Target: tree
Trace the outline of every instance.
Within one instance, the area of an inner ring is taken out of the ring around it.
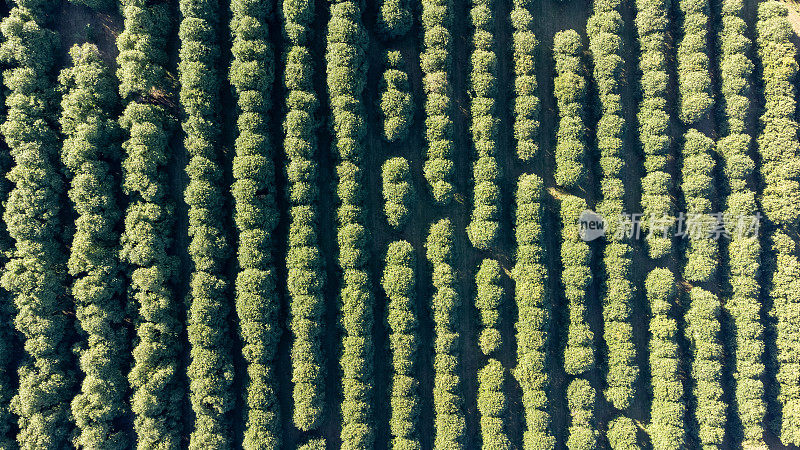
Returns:
[[[359,2],[351,0],[335,0],[331,6],[327,40],[327,80],[332,116],[333,134],[333,148],[338,155],[337,173],[338,177],[339,265],[342,275],[339,297],[341,302],[339,319],[342,327],[342,353],[339,361],[342,374],[342,449],[356,449],[372,447],[374,441],[372,409],[373,381],[373,360],[372,327],[373,321],[371,285],[368,268],[368,232],[365,226],[363,206],[364,177],[363,173],[364,139],[366,128],[362,95],[366,82],[365,50],[367,46],[367,35],[361,23],[361,8]]]
[[[269,137],[269,113],[271,106],[271,86],[274,74],[274,58],[266,18],[271,12],[271,3],[236,0],[231,3],[232,62],[228,76],[237,102],[237,134],[234,147],[232,196],[234,201],[234,219],[238,235],[238,271],[235,283],[235,307],[239,322],[238,332],[243,343],[243,355],[247,365],[244,410],[245,424],[243,445],[248,448],[257,445],[276,450],[280,445],[280,413],[277,400],[277,383],[274,362],[281,329],[277,323],[278,305],[278,283],[271,251],[273,247],[272,234],[278,222],[278,214],[275,202],[275,168],[272,162],[273,150]],[[314,397],[303,391],[302,400],[313,401]],[[286,283],[291,286],[290,276]]]
[[[450,75],[452,65],[450,28],[452,24],[452,11],[453,5],[450,0],[424,0],[422,4],[423,51],[420,56],[423,75],[423,87],[426,95],[425,104],[425,128],[427,143],[427,156],[424,168],[424,173],[434,199],[437,203],[446,205],[452,200],[454,192],[452,183],[453,169],[452,155],[453,151],[453,132]]]
[[[462,444],[465,431],[465,420],[458,368],[459,357],[458,353],[459,335],[456,326],[456,319],[460,304],[460,298],[456,288],[455,273],[453,266],[453,230],[449,219],[443,219],[431,225],[426,244],[426,256],[432,267],[432,277],[434,292],[431,300],[432,314],[434,321],[434,361],[435,377],[434,381],[435,435],[434,447],[439,448],[459,448]]]
[[[554,37],[553,52],[556,68],[556,76],[554,82],[554,88],[560,120],[557,133],[555,181],[560,186],[575,188],[582,184],[585,174],[584,161],[587,129],[584,123],[584,111],[586,99],[586,83],[583,66],[581,61],[582,47],[578,33],[573,30],[559,31]]]
[[[542,209],[541,198],[543,190],[542,180],[534,174],[525,174],[520,176],[517,184],[515,221],[516,261],[512,273],[515,284],[515,300],[518,312],[516,325],[517,335],[517,366],[513,372],[521,387],[526,427],[523,437],[523,448],[552,449],[555,445],[555,440],[550,430],[550,418],[547,399],[548,379],[545,363],[547,355],[547,330],[549,326],[549,299],[545,288],[548,271],[542,260]]]
[[[294,425],[305,431],[319,427],[325,400],[322,344],[325,304],[322,290],[325,280],[318,236],[318,169],[316,161],[317,143],[315,135],[318,124],[316,114],[319,104],[313,85],[314,66],[307,42],[310,37],[315,3],[305,1],[283,2],[283,25],[286,41],[284,81],[286,92],[286,115],[283,125],[285,150],[287,159],[286,172],[289,185],[288,190],[290,220],[286,264],[290,302],[290,326],[293,338],[292,355],[295,409],[294,407]]]
[[[102,60],[96,45],[84,44],[70,49],[72,65],[62,71],[59,78],[61,91],[65,94],[61,102],[61,130],[65,137],[60,155],[70,181],[69,197],[77,215],[67,268],[74,281],[71,288],[82,333],[80,343],[80,367],[84,375],[80,391],[72,401],[72,413],[80,433],[77,442],[84,448],[122,449],[130,447],[132,436],[119,422],[131,413],[126,397],[129,387],[125,374],[130,346],[127,327],[122,275],[119,258],[119,234],[117,229],[120,218],[118,179],[115,173],[119,158],[121,131],[113,116],[119,106],[113,75]]]
[[[538,43],[532,30],[533,26],[533,2],[529,0],[515,0],[511,15],[511,21],[514,28],[513,39],[514,53],[515,89],[514,114],[514,136],[516,140],[516,151],[519,158],[527,161],[533,159],[538,151],[539,121],[540,102],[537,93],[537,84],[535,74],[535,51]]]
[[[511,445],[506,432],[503,418],[506,412],[507,402],[503,389],[505,370],[499,361],[490,358],[488,362],[478,373],[478,397],[477,401],[480,419],[483,448],[497,450],[510,449]]]
[[[412,245],[405,241],[391,242],[387,250],[385,268],[383,273],[382,284],[389,301],[387,319],[390,331],[389,341],[392,350],[391,417],[389,421],[393,438],[392,443],[393,448],[419,448],[418,421],[420,404],[419,393],[419,383],[415,361],[419,345],[418,330],[418,321],[414,305],[416,284],[415,273],[416,260]]]
[[[55,82],[52,76],[55,62],[56,34],[44,27],[46,8],[52,8],[53,4],[32,2],[25,7],[14,7],[0,25],[4,40],[0,48],[0,56],[4,63],[3,81],[8,90],[5,99],[7,113],[1,128],[14,165],[6,175],[11,184],[3,216],[12,244],[2,277],[2,287],[9,293],[15,308],[14,323],[25,347],[17,370],[19,384],[10,408],[17,417],[17,444],[23,448],[58,448],[68,446],[74,427],[70,420],[70,401],[74,392],[74,360],[69,348],[68,333],[73,325],[70,316],[63,312],[71,310],[66,287],[66,247],[63,240],[66,233],[61,218],[64,184],[58,161],[59,148],[55,113],[57,109]]]
[[[400,157],[394,157],[386,161],[382,167],[384,206],[384,210],[388,222],[394,229],[399,230],[403,228],[408,221],[410,212],[409,207],[415,203],[415,193],[410,178],[410,169],[407,159]]]

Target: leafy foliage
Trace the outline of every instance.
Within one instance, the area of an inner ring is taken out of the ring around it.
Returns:
[[[331,14],[328,26],[327,65],[327,79],[331,106],[334,137],[332,146],[338,153],[338,221],[339,265],[342,273],[340,323],[343,328],[341,365],[343,398],[341,408],[343,421],[341,435],[343,449],[370,448],[374,442],[372,422],[373,361],[372,326],[373,322],[371,285],[367,265],[369,255],[367,247],[368,233],[364,223],[363,210],[364,173],[363,164],[364,153],[365,115],[361,96],[366,83],[366,64],[364,55],[367,44],[367,37],[362,25],[360,3],[352,0],[335,0],[331,6]]]
[[[404,70],[404,61],[399,51],[388,51],[386,58],[386,66],[381,84],[381,94],[380,105],[383,121],[383,130],[384,138],[390,142],[401,141],[406,138],[413,118],[414,105],[411,97],[408,75]]]
[[[709,28],[709,2],[705,0],[679,0],[677,3],[682,25],[682,35],[679,40],[677,52],[679,95],[681,120],[687,124],[696,123],[709,114],[713,106],[714,101],[712,97],[710,71],[707,44],[707,32]]]
[[[582,46],[578,33],[573,30],[559,31],[554,37],[553,52],[556,69],[556,76],[554,82],[554,89],[560,121],[557,134],[555,180],[557,185],[572,188],[580,186],[585,176],[584,162],[587,130],[584,120],[586,97],[586,82],[583,64],[581,60]]]
[[[69,196],[77,216],[68,263],[69,274],[73,276],[72,293],[75,300],[77,318],[83,331],[80,347],[80,367],[84,375],[80,391],[72,401],[72,413],[80,433],[76,440],[79,446],[86,448],[121,449],[130,447],[132,436],[120,422],[131,413],[127,398],[129,388],[125,370],[129,362],[125,356],[130,352],[121,269],[119,259],[119,233],[117,229],[121,216],[118,200],[118,179],[114,170],[119,161],[120,128],[112,116],[119,105],[112,72],[101,59],[96,45],[84,44],[70,49],[72,65],[62,71],[59,80],[63,94],[60,123],[65,139],[62,147],[61,158],[71,182]]]
[[[514,113],[514,136],[516,140],[516,151],[519,158],[527,161],[532,160],[538,151],[540,101],[537,95],[537,83],[535,73],[535,53],[538,42],[533,32],[534,14],[532,0],[514,0],[511,15],[511,22],[514,29],[513,33],[515,84]]]
[[[591,387],[588,381],[582,378],[577,378],[570,383],[567,389],[567,401],[571,416],[571,422],[569,428],[569,435],[566,445],[569,450],[588,450],[596,448],[599,435],[594,422],[594,412],[596,396],[595,390]]]
[[[412,16],[408,2],[410,0],[381,0],[378,9],[377,25],[380,32],[389,38],[400,37],[404,35],[410,30],[412,23]]]
[[[455,272],[453,266],[453,230],[449,219],[443,219],[431,225],[426,244],[426,256],[433,269],[432,276],[434,292],[431,302],[434,322],[434,367],[435,373],[433,399],[435,414],[435,448],[460,448],[465,434],[465,421],[458,368],[459,334],[456,329],[457,317],[461,302],[456,287]]]
[[[641,448],[638,444],[636,435],[637,431],[636,425],[632,419],[624,416],[619,416],[609,422],[607,433],[607,437],[609,441],[609,445],[612,450],[637,450]]]
[[[453,199],[454,189],[452,184],[453,170],[453,132],[450,75],[452,68],[452,45],[451,41],[452,11],[452,0],[423,0],[422,7],[423,51],[420,56],[423,75],[423,87],[426,95],[425,106],[425,129],[427,141],[427,157],[424,168],[424,175],[429,184],[433,198],[438,204],[448,204]]]
[[[473,206],[470,224],[467,229],[468,238],[476,248],[485,250],[494,244],[499,234],[499,168],[496,156],[497,119],[495,109],[497,57],[494,51],[494,40],[492,32],[494,23],[492,12],[493,0],[472,0],[471,18],[474,29],[473,40],[471,84],[473,95],[471,104],[472,120],[471,130],[474,149],[477,157],[473,164],[473,177],[474,185]]]
[[[418,376],[415,365],[417,350],[419,346],[418,330],[418,321],[415,309],[415,298],[416,280],[415,273],[416,259],[413,248],[407,241],[396,241],[389,245],[386,256],[386,264],[381,283],[389,301],[387,319],[390,331],[389,339],[392,352],[392,362],[391,417],[389,421],[392,435],[392,447],[398,449],[407,449],[420,448],[418,431],[418,421],[420,404]]]
[[[21,448],[50,448],[67,447],[73,428],[70,419],[70,403],[74,386],[73,360],[67,339],[72,325],[70,317],[62,312],[70,309],[70,301],[66,296],[66,249],[62,239],[64,228],[61,222],[61,202],[64,186],[62,175],[58,171],[59,148],[53,111],[57,110],[55,83],[52,76],[55,61],[56,35],[42,26],[45,16],[39,8],[29,9],[23,6],[12,8],[0,27],[4,39],[0,48],[0,58],[4,63],[3,81],[8,90],[6,99],[7,115],[1,129],[14,164],[7,176],[12,188],[5,203],[4,220],[13,243],[2,277],[2,287],[10,293],[16,308],[15,325],[23,340],[24,350],[18,371],[19,385],[10,406],[17,417],[18,432],[16,440]]]
[[[247,366],[243,417],[246,421],[242,446],[275,449],[280,445],[280,418],[278,409],[276,376],[274,363],[280,330],[277,317],[279,307],[276,274],[271,250],[273,246],[272,233],[277,225],[278,215],[275,203],[275,169],[272,161],[273,151],[269,136],[271,85],[273,80],[274,60],[266,18],[271,12],[271,3],[249,0],[233,0],[231,6],[232,58],[229,77],[237,103],[237,133],[234,147],[232,196],[234,201],[234,218],[238,236],[238,271],[235,283],[235,307],[239,322],[239,333]],[[316,400],[307,392],[301,392],[303,401]]]
[[[408,221],[410,212],[409,207],[413,205],[415,201],[415,193],[410,178],[410,169],[407,159],[400,157],[394,157],[386,161],[382,167],[384,206],[384,210],[388,223],[397,230],[402,229]]]
[[[628,244],[620,242],[609,242],[604,250],[603,265],[605,274],[603,294],[604,339],[608,349],[608,368],[605,379],[607,387],[604,393],[608,401],[617,409],[624,410],[628,408],[635,395],[635,384],[639,374],[639,368],[636,363],[636,351],[633,341],[633,328],[631,322],[631,307],[633,292],[630,269],[632,263],[631,248]]]
[[[651,410],[651,422],[647,429],[654,449],[676,450],[685,447],[685,432],[684,423],[685,409],[683,388],[677,342],[677,322],[670,315],[672,304],[676,299],[676,288],[674,275],[666,268],[656,268],[649,273],[645,282],[645,288],[651,311],[649,357],[650,362],[652,395]]]
[[[645,218],[660,218],[674,214],[674,206],[670,191],[673,181],[666,169],[671,144],[666,96],[668,83],[666,64],[667,46],[667,31],[669,24],[667,0],[636,0],[636,28],[638,32],[640,52],[639,67],[642,73],[640,88],[642,97],[638,111],[639,137],[644,153],[644,166],[647,173],[642,180],[642,211]],[[653,234],[646,239],[650,258],[657,259],[667,255],[672,251],[671,235],[664,236],[660,230],[651,230]]]
[[[516,286],[515,297],[518,314],[516,326],[517,334],[517,366],[513,372],[520,385],[527,429],[523,432],[523,448],[554,449],[555,441],[550,431],[550,418],[547,399],[548,377],[545,369],[547,330],[549,326],[549,300],[545,286],[548,273],[543,261],[542,228],[542,180],[534,174],[524,174],[518,179],[516,195],[516,217],[515,234],[517,246],[516,261],[512,274]]]
[[[599,214],[608,219],[609,228],[607,232],[614,236],[616,219],[623,214],[623,202],[624,188],[622,180],[622,171],[625,166],[622,137],[625,124],[623,117],[619,81],[623,76],[623,63],[621,52],[622,19],[619,12],[620,5],[618,0],[595,1],[594,12],[587,24],[595,80],[600,100],[602,114],[597,124],[596,132],[602,175],[600,182],[602,199],[597,208]],[[633,330],[630,322],[633,287],[630,280],[631,250],[628,245],[620,242],[609,242],[604,250],[603,265],[605,276],[602,296],[604,324],[604,339],[608,348],[608,365],[605,396],[617,409],[623,410],[628,408],[635,394],[634,386],[638,377],[639,369],[635,362],[636,352],[633,343]]]
[[[729,263],[728,276],[732,291],[724,303],[734,321],[735,334],[736,362],[734,375],[736,386],[735,400],[743,430],[743,448],[763,448],[764,420],[766,409],[762,377],[765,369],[762,359],[764,354],[763,327],[760,320],[759,281],[761,244],[757,236],[740,236],[732,234],[727,253]],[[723,128],[728,134],[717,141],[717,149],[722,158],[728,193],[726,213],[730,216],[754,215],[757,211],[755,192],[749,187],[748,182],[754,172],[755,164],[749,154],[751,139],[746,127],[752,89],[749,81],[755,67],[748,57],[752,42],[745,35],[747,27],[743,19],[743,2],[739,0],[724,0],[721,5],[722,26],[719,39],[720,69],[723,115]]]
[[[313,85],[314,66],[308,43],[310,37],[314,8],[314,2],[312,1],[283,2],[284,32],[287,42],[285,57],[284,85],[286,90],[286,116],[283,124],[285,153],[288,161],[286,166],[290,220],[286,264],[290,302],[290,326],[294,340],[292,344],[294,423],[302,431],[320,426],[325,396],[322,345],[325,305],[322,289],[325,279],[319,245],[318,188],[317,144],[315,135],[318,124],[316,114],[319,104]]]
[[[761,204],[767,219],[777,225],[795,226],[800,218],[800,203],[795,200],[800,197],[800,144],[797,133],[798,125],[794,118],[796,103],[796,89],[794,83],[798,73],[798,64],[795,59],[797,50],[790,41],[793,32],[787,18],[787,8],[777,1],[768,1],[759,4],[757,28],[758,54],[761,60],[762,72],[761,76],[766,102],[760,121],[761,128],[758,140],[758,149],[761,160],[760,174],[763,184]]]
[[[699,220],[708,224],[715,220],[713,216],[709,216],[713,211],[713,201],[715,194],[713,183],[714,160],[712,156],[714,149],[714,141],[693,128],[685,133],[682,151],[683,160],[681,188],[683,192],[688,216],[686,224],[688,232],[692,221]],[[684,278],[689,281],[696,282],[708,282],[717,273],[719,256],[717,239],[711,239],[704,235],[700,236],[690,236],[686,251],[687,260],[684,269]]]
[[[503,417],[505,416],[507,405],[506,397],[503,390],[505,369],[498,360],[491,358],[487,363],[478,373],[478,397],[477,402],[480,420],[483,449],[503,450],[512,448],[505,429]]]
[[[777,356],[778,365],[776,377],[778,384],[778,401],[781,405],[780,440],[785,445],[796,445],[800,444],[800,382],[800,329],[796,326],[800,318],[800,263],[797,258],[797,249],[793,240],[780,230],[771,235],[771,249],[775,256],[774,266],[769,268],[771,275],[770,295],[773,301],[773,307],[770,314],[775,321]]]
[[[586,209],[586,202],[581,198],[569,195],[561,200],[562,241],[561,248],[561,260],[563,267],[561,278],[569,308],[569,324],[567,342],[564,352],[564,368],[567,373],[573,375],[583,374],[595,367],[595,361],[594,336],[587,323],[586,298],[592,275],[589,265],[591,251],[587,243],[580,238],[577,225],[580,214]]]
[[[690,292],[690,306],[686,316],[686,335],[691,347],[692,377],[695,382],[693,392],[696,403],[696,419],[699,425],[698,436],[703,448],[719,448],[722,444],[725,432],[727,404],[723,401],[722,372],[723,349],[720,340],[720,303],[715,295],[699,287],[693,287]]]
[[[125,215],[121,254],[129,269],[131,301],[138,306],[137,331],[138,340],[133,352],[134,362],[129,378],[133,392],[132,404],[138,448],[143,449],[156,447],[175,448],[181,444],[183,392],[180,388],[179,362],[181,325],[171,284],[176,272],[176,262],[172,250],[172,226],[174,219],[174,206],[170,200],[166,168],[171,156],[168,142],[175,122],[161,100],[168,99],[170,88],[164,65],[167,61],[166,41],[170,28],[170,5],[165,2],[144,2],[140,0],[126,0],[123,4],[124,30],[117,42],[119,50],[117,75],[120,80],[120,93],[126,106],[119,123],[130,135],[123,145],[123,191],[129,200]]]
[[[188,319],[188,335],[191,348],[188,371],[191,403],[195,418],[194,426],[188,447],[196,449],[232,446],[233,433],[231,415],[235,405],[233,382],[234,374],[228,318],[231,313],[227,296],[229,283],[225,272],[229,255],[229,246],[224,226],[226,201],[223,196],[221,158],[217,150],[220,144],[220,120],[217,113],[220,96],[220,76],[216,68],[221,60],[218,39],[218,4],[213,1],[195,0],[180,0],[180,9],[182,16],[179,32],[180,44],[178,68],[181,86],[180,99],[185,115],[183,126],[185,134],[184,144],[189,156],[187,171],[189,182],[185,192],[185,200],[189,208],[189,254],[194,265],[191,277]]]
[[[483,259],[475,278],[476,282],[476,296],[475,303],[481,317],[482,328],[479,339],[479,344],[483,353],[488,356],[499,350],[502,341],[500,332],[498,328],[500,320],[500,308],[504,295],[501,283],[502,270],[499,263],[492,259]]]

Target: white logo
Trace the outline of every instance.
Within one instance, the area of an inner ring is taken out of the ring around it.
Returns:
[[[578,220],[579,230],[579,234],[582,240],[587,241],[592,241],[605,235],[606,223],[602,216],[590,210],[584,210],[580,215]]]

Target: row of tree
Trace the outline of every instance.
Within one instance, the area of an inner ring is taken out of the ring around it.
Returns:
[[[789,234],[796,232],[800,209],[796,200],[800,194],[800,165],[798,161],[800,150],[797,133],[798,125],[794,117],[797,104],[795,82],[798,72],[795,47],[791,40],[793,31],[788,20],[788,11],[785,5],[776,1],[759,3],[756,29],[758,53],[761,61],[761,77],[766,102],[760,120],[761,129],[758,139],[758,151],[761,158],[760,174],[763,185],[761,205],[769,225],[771,250],[773,255],[768,268],[771,277],[770,294],[773,304],[771,314],[775,320],[777,359],[778,400],[782,408],[780,415],[780,438],[784,445],[800,445],[800,372],[800,329],[796,326],[800,318],[800,293],[797,289],[800,270],[797,247]]]
[[[478,393],[477,404],[480,415],[480,420],[482,440],[482,448],[497,450],[505,450],[513,448],[505,430],[504,418],[507,408],[507,401],[504,387],[505,369],[497,359],[490,358],[487,363],[478,373]]]
[[[500,316],[500,307],[503,300],[504,294],[501,282],[502,270],[499,263],[495,260],[487,258],[483,260],[476,274],[476,293],[475,304],[480,316],[482,327],[479,338],[479,345],[484,355],[490,356],[499,350],[502,340],[499,328]]]
[[[325,309],[323,290],[325,276],[319,245],[318,203],[319,199],[316,132],[318,124],[316,115],[319,104],[313,85],[314,66],[309,46],[314,9],[314,1],[283,2],[283,22],[286,45],[284,78],[286,115],[283,123],[284,149],[287,161],[286,168],[290,217],[286,263],[290,319],[289,324],[293,338],[291,354],[294,408],[293,419],[296,427],[304,431],[318,428],[321,424],[325,398],[322,345],[324,329],[323,320]]]
[[[543,226],[542,208],[543,182],[538,176],[531,174],[522,174],[517,182],[515,218],[516,260],[512,273],[515,284],[515,300],[518,313],[516,325],[517,365],[513,373],[521,387],[526,429],[523,435],[523,448],[554,449],[555,441],[550,428],[550,416],[548,406],[548,377],[545,365],[547,358],[547,332],[550,314],[550,299],[545,288],[548,274],[543,258],[542,230]]]
[[[170,111],[172,87],[165,66],[168,62],[167,41],[171,28],[170,3],[127,0],[121,3],[125,29],[116,41],[119,50],[117,75],[120,83],[120,94],[126,106],[120,121],[129,136],[123,144],[123,190],[128,198],[121,254],[128,266],[131,283],[128,290],[131,300],[138,308],[136,345],[133,351],[134,361],[129,378],[133,390],[132,405],[139,448],[165,447],[170,448],[180,445],[183,420],[180,358],[182,322],[172,287],[177,267],[172,248],[173,240],[174,204],[170,197],[167,167],[171,159],[169,140],[175,128],[174,113]]]
[[[388,142],[402,141],[407,137],[413,117],[414,106],[412,100],[408,75],[404,70],[404,60],[399,50],[386,52],[386,66],[381,83],[380,109],[383,123],[383,136]]]
[[[454,189],[452,182],[453,172],[453,154],[452,89],[450,83],[452,64],[452,46],[450,30],[452,26],[452,0],[423,0],[422,6],[423,51],[420,56],[423,76],[423,86],[425,93],[425,130],[427,142],[427,155],[424,167],[424,175],[429,185],[434,200],[441,204],[447,204],[453,199]]]
[[[715,294],[696,286],[689,291],[690,305],[685,317],[687,340],[690,344],[691,370],[691,377],[694,382],[693,388],[695,420],[698,424],[698,438],[703,448],[721,448],[726,428],[726,415],[727,404],[723,400],[722,371],[723,348],[720,339],[720,317],[721,309],[719,300]]]
[[[498,179],[500,175],[496,154],[497,119],[495,109],[497,57],[494,51],[494,39],[493,34],[494,20],[492,9],[494,2],[490,0],[472,0],[471,17],[474,31],[471,61],[472,68],[470,78],[472,92],[471,109],[472,118],[471,133],[476,158],[473,164],[473,207],[470,222],[467,229],[468,238],[476,248],[486,250],[495,243],[500,231],[499,216],[500,197]]]
[[[642,212],[645,218],[659,218],[672,215],[675,210],[670,192],[673,182],[671,176],[666,170],[671,143],[669,131],[669,115],[667,111],[667,96],[668,78],[666,65],[667,57],[667,33],[669,26],[669,8],[666,0],[637,0],[635,22],[639,40],[639,68],[642,73],[640,81],[641,99],[638,110],[639,138],[644,155],[645,177],[641,180],[642,194]],[[659,230],[651,230],[647,238],[648,251],[651,258],[658,259],[672,252],[672,242],[670,234],[666,236]]]
[[[426,256],[432,268],[432,278],[434,290],[431,300],[432,314],[434,321],[434,379],[433,402],[435,411],[435,448],[461,448],[466,428],[458,367],[459,353],[459,334],[457,330],[457,319],[461,304],[460,298],[456,286],[456,275],[453,267],[454,257],[453,229],[449,219],[443,219],[431,225],[426,244]]]
[[[800,156],[800,144],[797,140],[797,124],[794,118],[794,110],[796,102],[794,82],[798,71],[798,65],[794,60],[796,51],[790,40],[793,32],[786,17],[787,9],[778,2],[770,1],[759,5],[757,28],[758,55],[761,61],[761,75],[766,103],[760,119],[761,130],[758,140],[758,149],[761,160],[760,173],[763,183],[762,206],[767,219],[778,226],[795,226],[800,218],[800,206],[795,200],[800,194],[800,167],[797,163]]]
[[[596,393],[587,380],[583,378],[576,378],[569,385],[567,389],[567,401],[571,416],[571,420],[569,428],[569,435],[566,443],[568,450],[592,450],[598,447],[599,435],[595,422],[595,411]]]
[[[675,277],[668,268],[658,267],[650,272],[645,281],[645,289],[651,312],[649,328],[650,333],[649,356],[651,375],[652,400],[651,405],[651,420],[647,430],[654,449],[677,450],[685,447],[685,410],[683,381],[677,340],[678,325],[672,314],[673,304],[677,295]]]
[[[576,188],[582,185],[586,170],[584,164],[587,128],[585,124],[586,88],[586,78],[585,69],[581,58],[583,50],[579,34],[574,30],[566,30],[556,33],[553,45],[556,73],[554,81],[554,89],[560,121],[558,128],[555,154],[556,158],[555,181],[557,185],[570,188]]]
[[[368,232],[364,224],[363,202],[364,188],[364,139],[366,128],[362,95],[366,82],[366,69],[365,52],[367,45],[367,36],[361,22],[360,2],[353,0],[341,0],[332,2],[327,32],[327,82],[330,100],[333,134],[333,145],[338,157],[337,171],[338,179],[338,237],[339,250],[338,261],[342,274],[340,289],[340,311],[339,322],[342,327],[342,334],[340,363],[343,397],[341,405],[342,422],[341,437],[343,449],[370,448],[374,441],[374,432],[372,412],[373,378],[372,307],[372,293],[368,270]]]
[[[642,97],[638,110],[639,138],[644,154],[644,165],[647,173],[641,182],[642,192],[641,204],[644,217],[651,220],[671,217],[675,211],[670,191],[673,184],[672,176],[666,171],[671,145],[667,107],[668,76],[666,67],[668,43],[667,36],[669,25],[669,3],[662,0],[636,0],[636,25],[640,46],[639,67],[642,72],[640,87]],[[677,340],[677,322],[671,314],[672,305],[676,299],[675,275],[658,261],[657,267],[648,274],[645,283],[645,290],[650,309],[650,332],[649,355],[652,399],[647,430],[654,449],[661,450],[683,448],[685,441],[685,408]],[[648,232],[647,247],[650,258],[657,261],[671,254],[673,249],[672,232],[650,228]]]
[[[392,437],[392,449],[410,449],[419,448],[418,420],[420,400],[419,393],[419,382],[416,366],[417,351],[419,346],[417,313],[415,308],[416,290],[416,278],[415,273],[416,259],[412,245],[405,241],[397,241],[390,244],[387,251],[382,281],[382,285],[388,299],[387,312],[387,320],[390,332],[389,340],[392,353],[391,416],[389,420]]]
[[[565,297],[568,303],[569,311],[569,324],[566,348],[564,352],[564,370],[571,375],[582,375],[595,367],[594,334],[588,327],[586,301],[588,292],[592,277],[590,266],[590,257],[591,251],[589,245],[579,237],[578,224],[580,214],[588,208],[584,199],[568,194],[561,199],[561,211],[562,235],[561,254],[562,270],[561,277]]]
[[[410,177],[410,167],[408,162],[405,158],[399,157],[393,157],[386,161],[382,168],[384,207],[384,211],[389,225],[395,229],[400,230],[405,226],[409,219],[410,211],[409,207],[415,204],[415,192]]]
[[[232,387],[234,375],[231,342],[228,321],[231,311],[227,298],[229,282],[225,272],[230,252],[225,227],[225,205],[221,157],[219,153],[221,129],[217,106],[220,99],[220,75],[217,68],[221,57],[218,36],[219,5],[215,1],[181,0],[179,5],[182,16],[178,33],[180,41],[178,73],[180,84],[180,101],[184,115],[182,126],[185,134],[184,145],[189,157],[186,169],[189,178],[184,197],[189,209],[189,244],[188,251],[194,267],[191,275],[187,327],[190,349],[190,361],[188,369],[190,397],[195,420],[189,443],[190,448],[226,447],[232,444],[232,413],[236,400]]]
[[[262,446],[270,449],[279,447],[279,431],[281,422],[278,409],[276,375],[274,363],[280,330],[278,322],[278,282],[271,250],[274,244],[272,236],[278,220],[278,213],[275,203],[275,169],[272,160],[274,154],[269,131],[274,59],[266,18],[272,13],[271,4],[250,0],[233,0],[231,6],[232,58],[229,75],[237,106],[236,138],[234,146],[232,195],[234,202],[234,217],[238,238],[238,271],[235,283],[235,303],[243,356],[247,364],[247,374],[244,382],[246,393],[242,417],[246,420],[243,439],[244,447]],[[312,396],[302,392],[304,400]]]
[[[680,118],[685,124],[693,124],[708,116],[714,104],[711,91],[710,67],[707,44],[707,35],[709,27],[709,2],[705,0],[679,0],[677,3],[680,16],[681,31],[677,49],[677,67],[679,88]]]
[[[23,448],[54,448],[68,446],[71,431],[70,410],[75,378],[74,363],[67,340],[72,322],[64,312],[72,309],[66,294],[66,249],[61,218],[64,183],[58,168],[59,146],[56,123],[57,100],[54,73],[57,35],[46,28],[46,10],[55,6],[51,2],[29,2],[13,7],[2,23],[3,41],[0,52],[4,64],[3,81],[7,89],[5,120],[1,129],[14,163],[6,176],[13,186],[5,203],[3,218],[12,242],[1,285],[10,295],[16,308],[14,324],[23,341],[24,354],[19,359],[18,375],[19,383],[10,407],[17,418],[16,427],[6,426],[6,434],[12,427],[18,431],[16,441]],[[13,443],[13,438],[5,434],[0,439]],[[4,418],[11,419],[11,415],[6,413]]]
[[[537,84],[535,72],[535,53],[538,43],[533,31],[534,17],[532,0],[514,0],[512,10],[510,15],[513,28],[513,50],[515,81],[514,114],[514,137],[516,141],[516,153],[520,159],[528,161],[532,160],[538,151],[540,101],[537,95]]]
[[[722,158],[722,165],[727,193],[726,214],[730,217],[753,216],[757,213],[756,194],[751,184],[755,165],[750,155],[751,138],[749,124],[750,97],[753,93],[750,80],[755,67],[748,56],[752,45],[746,34],[747,26],[743,18],[743,0],[723,0],[720,7],[722,22],[718,42],[718,60],[721,83],[721,137],[717,142],[717,149]],[[764,372],[764,333],[760,315],[761,304],[759,300],[760,287],[761,249],[759,237],[732,234],[728,247],[728,266],[726,275],[731,291],[723,303],[733,319],[735,330],[735,404],[743,430],[743,446],[747,448],[764,447],[764,418],[766,410],[762,377]]]
[[[696,286],[689,291],[690,305],[685,317],[687,338],[691,353],[694,405],[693,411],[699,427],[697,431],[700,442],[704,447],[718,447],[723,441],[727,406],[722,399],[722,347],[720,341],[720,307],[718,298],[712,293]],[[713,180],[714,161],[712,157],[714,141],[698,131],[691,128],[684,136],[682,151],[683,166],[681,187],[684,197],[688,216],[686,230],[689,234],[684,269],[684,279],[692,282],[705,283],[715,280],[718,268],[718,240],[709,238],[703,231],[692,235],[692,221],[698,220],[703,224],[712,223],[715,219],[707,214],[712,212],[714,195]]]
[[[683,232],[688,240],[686,248],[686,260],[683,266],[683,278],[688,281],[698,283],[706,283],[712,281],[717,276],[719,253],[717,239],[713,239],[713,229],[716,225],[716,219],[713,215],[715,194],[713,174],[715,163],[713,158],[714,146],[713,140],[695,129],[690,129],[684,135],[682,150],[681,188],[684,198],[686,213]]]
[[[587,23],[587,33],[589,37],[594,79],[596,84],[602,112],[596,128],[597,145],[602,176],[600,182],[602,198],[597,208],[599,214],[608,220],[607,238],[616,236],[617,219],[623,214],[623,202],[624,188],[622,180],[622,171],[625,166],[622,140],[625,126],[622,110],[620,82],[624,76],[621,48],[622,20],[619,0],[598,1],[594,2],[594,13]],[[633,287],[630,279],[631,247],[627,244],[613,238],[605,246],[602,265],[604,274],[602,295],[604,327],[604,339],[608,349],[608,368],[606,372],[606,398],[616,409],[623,410],[628,408],[635,394],[635,384],[640,370],[635,362],[636,353],[633,342],[633,330],[630,322]]]
[[[118,225],[122,214],[119,205],[119,179],[114,169],[119,163],[121,131],[114,116],[119,102],[112,72],[102,60],[96,45],[85,44],[70,49],[72,65],[61,72],[59,80],[62,93],[60,126],[64,137],[61,155],[70,182],[69,197],[77,216],[68,262],[69,273],[73,278],[71,293],[75,301],[75,314],[83,332],[80,336],[80,368],[84,375],[80,391],[72,401],[72,413],[79,431],[78,444],[85,448],[128,448],[131,444],[130,432],[120,424],[129,414],[127,368],[130,345],[125,309],[124,284],[119,261],[119,238]]]

